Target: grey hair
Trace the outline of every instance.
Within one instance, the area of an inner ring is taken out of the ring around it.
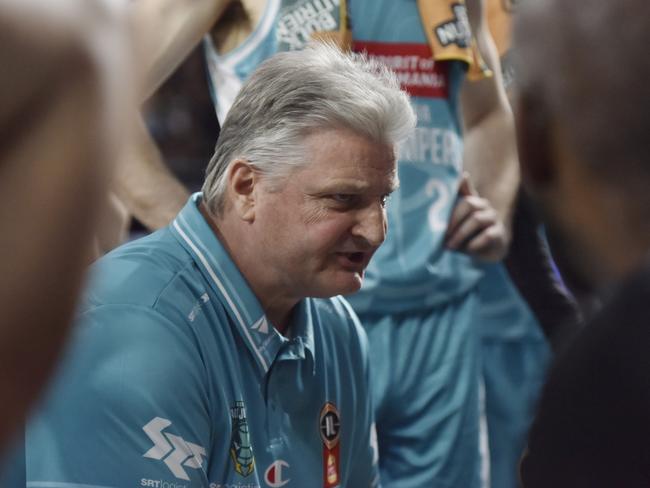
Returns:
[[[521,95],[535,100],[542,109],[538,117],[557,121],[562,127],[574,154],[596,174],[622,189],[633,192],[649,203],[650,166],[648,159],[650,152],[650,138],[647,133],[650,127],[650,64],[647,59],[647,50],[650,43],[650,3],[646,0],[529,0],[521,4],[515,28],[517,71],[517,89]]]
[[[206,178],[202,189],[206,203],[212,211],[218,214],[223,211],[228,166],[237,159],[245,160],[266,177],[279,181],[299,166],[308,164],[304,152],[304,137],[314,130],[346,128],[379,143],[397,145],[409,135],[415,125],[415,115],[406,93],[401,90],[396,76],[385,67],[359,54],[341,52],[336,46],[320,42],[314,42],[301,51],[279,53],[262,63],[243,86],[236,98],[223,124],[214,154],[206,171]]]

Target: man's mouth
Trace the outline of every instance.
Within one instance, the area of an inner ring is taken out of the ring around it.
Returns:
[[[362,272],[365,268],[368,262],[371,253],[363,252],[339,252],[337,254],[339,262],[344,268],[359,272]]]

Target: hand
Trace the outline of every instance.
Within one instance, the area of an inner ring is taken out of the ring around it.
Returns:
[[[506,229],[488,200],[480,197],[470,182],[468,174],[464,173],[458,190],[459,197],[453,210],[447,230],[445,241],[448,248],[462,252],[486,262],[493,262],[500,261],[507,254],[508,242]]]

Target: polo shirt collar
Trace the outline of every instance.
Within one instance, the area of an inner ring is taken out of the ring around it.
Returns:
[[[280,352],[279,359],[305,359],[309,353],[314,360],[314,322],[312,309],[314,305],[313,299],[307,298],[300,301],[297,306],[292,317],[289,331],[290,335],[290,339],[284,339],[286,343]],[[315,368],[315,361],[313,365]]]
[[[202,194],[199,192],[192,195],[185,206],[170,225],[171,232],[190,255],[220,300],[242,338],[258,364],[262,374],[266,374],[281,348],[290,350],[296,359],[303,359],[307,350],[314,359],[314,334],[310,299],[304,299],[297,306],[291,323],[292,337],[288,339],[281,335],[268,321],[257,298],[229,255],[199,210]]]

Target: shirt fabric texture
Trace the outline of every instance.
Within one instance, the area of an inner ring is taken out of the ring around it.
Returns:
[[[131,487],[296,487],[371,486],[376,476],[371,438],[372,415],[367,386],[367,347],[365,335],[349,305],[341,298],[302,300],[295,308],[288,338],[279,334],[267,320],[256,297],[198,209],[201,194],[195,194],[169,227],[112,251],[94,266],[92,285],[80,312],[79,321],[63,370],[27,431],[27,484],[30,488]],[[331,435],[336,446],[325,447],[324,434]]]

